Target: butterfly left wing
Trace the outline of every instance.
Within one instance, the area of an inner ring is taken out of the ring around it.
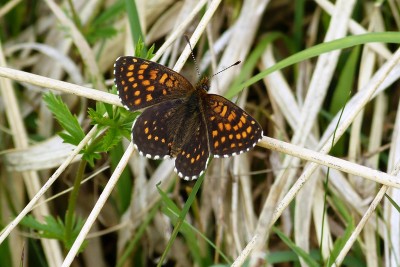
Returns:
[[[207,123],[207,131],[211,153],[216,157],[227,157],[240,154],[249,150],[252,148],[261,140],[263,133],[262,129],[258,122],[242,109],[230,101],[221,96],[213,94],[207,94],[206,99],[204,102],[205,120]]]
[[[154,105],[168,100],[186,97],[188,93],[194,90],[193,85],[184,77],[178,73],[158,63],[136,57],[126,56],[122,56],[117,59],[114,65],[114,73],[115,79],[114,81],[118,90],[118,94],[123,105],[128,109],[133,111]]]
[[[142,112],[142,114],[137,117],[132,126],[132,141],[141,155],[154,159],[167,158],[172,157],[171,152],[174,135],[173,127],[175,127],[175,116],[178,109],[183,102],[183,99],[176,99],[161,103],[155,106],[148,108]]]
[[[186,180],[192,180],[197,178],[203,173],[207,166],[209,155],[208,141],[204,121],[200,115],[192,117],[192,123],[188,123],[187,118],[182,111],[184,100],[180,99],[176,99],[161,103],[155,106],[147,108],[134,122],[132,128],[132,141],[141,155],[149,158],[156,159],[176,157],[175,166],[175,170],[180,177]],[[185,132],[177,132],[177,129],[181,129],[183,125]]]

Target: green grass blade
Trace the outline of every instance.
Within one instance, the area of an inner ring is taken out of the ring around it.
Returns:
[[[376,42],[383,43],[400,43],[400,32],[380,32],[378,33],[369,33],[360,35],[350,36],[324,43],[316,45],[312,47],[295,54],[279,62],[273,66],[265,70],[254,76],[245,82],[232,88],[232,90],[225,96],[230,99],[244,88],[249,86],[259,81],[269,74],[273,72],[305,60],[322,54],[336,50],[343,49],[363,44]]]

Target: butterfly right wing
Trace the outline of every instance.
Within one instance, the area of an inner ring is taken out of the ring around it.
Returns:
[[[117,88],[119,97],[123,105],[129,110],[133,111],[154,105],[169,100],[179,98],[184,98],[189,92],[194,90],[193,85],[184,77],[178,73],[158,63],[136,57],[126,56],[121,56],[116,61],[114,65],[114,81]]]
[[[247,151],[252,148],[262,139],[263,131],[259,123],[250,115],[245,111],[233,103],[222,96],[211,94],[207,94],[206,99],[204,103],[205,119],[207,126],[210,149],[214,157],[228,157],[240,154]]]

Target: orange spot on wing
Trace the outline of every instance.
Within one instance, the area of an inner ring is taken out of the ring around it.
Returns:
[[[225,117],[228,107],[225,105],[224,104],[221,114],[222,117]]]
[[[217,141],[215,141],[214,144],[214,148],[217,148],[219,146],[219,142]]]
[[[218,131],[217,130],[213,130],[212,132],[212,136],[215,137],[218,135]]]
[[[173,85],[173,83],[171,79],[168,79],[166,82],[166,86],[168,87],[172,87]]]
[[[168,78],[168,76],[165,72],[160,79],[159,82],[160,84],[164,84],[166,79]]]
[[[151,80],[155,80],[157,77],[158,71],[154,70],[152,70],[148,73],[150,74],[150,78]]]
[[[236,113],[233,111],[232,110],[228,116],[228,118],[227,118],[229,122],[230,122],[236,118]]]
[[[221,105],[217,106],[214,108],[214,112],[219,113],[221,113],[221,106],[219,106]]]

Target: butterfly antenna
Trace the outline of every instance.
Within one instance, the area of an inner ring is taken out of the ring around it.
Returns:
[[[184,35],[185,38],[187,43],[188,43],[189,46],[191,51],[191,55],[193,60],[194,61],[196,70],[199,77],[200,77],[200,73],[198,65],[195,57],[193,51],[189,38],[187,35]]]
[[[228,69],[241,63],[241,61],[238,61],[233,64],[219,71],[211,76],[210,79],[215,76],[223,72]]]
[[[201,76],[197,62],[195,57],[193,51],[189,38],[187,35],[184,35],[185,39],[189,46],[191,51],[191,55],[195,64],[195,66],[197,73],[199,77]],[[208,78],[210,81],[211,79],[211,78],[219,74],[228,69],[241,63],[241,61],[238,61],[233,64],[219,71]]]

